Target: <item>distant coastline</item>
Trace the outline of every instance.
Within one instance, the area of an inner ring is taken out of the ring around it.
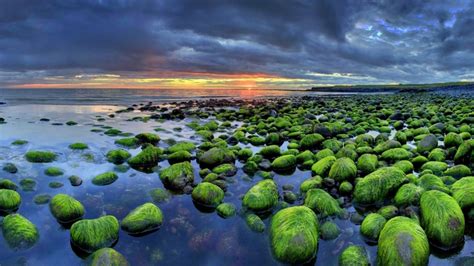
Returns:
[[[385,93],[389,92],[394,93],[411,93],[434,92],[438,91],[459,90],[474,90],[474,82],[452,82],[448,83],[419,84],[411,84],[383,85],[347,85],[335,86],[313,87],[307,91],[319,92],[348,93],[348,92],[357,93]]]

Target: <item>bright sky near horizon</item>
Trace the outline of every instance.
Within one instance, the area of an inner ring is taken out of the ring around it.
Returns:
[[[259,0],[226,1],[214,0],[131,1],[125,0],[61,0],[53,1],[17,0],[1,0],[0,17],[0,88],[249,88],[307,88],[318,85],[339,84],[422,83],[474,80],[474,1],[405,1]]]

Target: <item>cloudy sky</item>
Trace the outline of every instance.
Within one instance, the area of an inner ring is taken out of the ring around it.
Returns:
[[[11,87],[150,88],[308,88],[315,85],[336,84],[413,83],[474,80],[474,1],[398,1],[280,0],[202,1],[196,0],[142,1],[112,0],[60,0],[56,1],[26,0],[0,0],[0,88]]]

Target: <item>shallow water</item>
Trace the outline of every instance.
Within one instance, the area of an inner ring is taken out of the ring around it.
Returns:
[[[39,228],[40,240],[32,248],[25,251],[13,251],[6,244],[4,238],[0,237],[0,265],[21,264],[25,262],[29,265],[80,265],[84,258],[73,250],[69,241],[69,231],[59,225],[51,214],[48,205],[36,205],[33,201],[34,195],[46,193],[52,195],[65,192],[82,202],[86,210],[85,218],[95,218],[104,214],[114,215],[120,220],[138,205],[151,201],[147,191],[163,186],[156,172],[148,174],[131,169],[124,173],[118,173],[119,179],[111,185],[101,187],[91,184],[91,178],[100,173],[114,169],[115,165],[107,162],[104,158],[107,151],[118,147],[113,143],[116,138],[90,131],[103,125],[110,126],[131,133],[154,132],[155,127],[166,130],[157,132],[162,139],[190,140],[198,142],[193,131],[184,125],[193,120],[157,122],[152,120],[147,122],[126,120],[134,117],[147,115],[141,112],[121,113],[112,118],[106,116],[124,106],[101,105],[66,105],[54,104],[9,104],[0,106],[0,116],[6,119],[7,123],[0,126],[0,166],[9,161],[15,163],[20,171],[15,174],[1,172],[1,177],[10,179],[18,184],[21,179],[31,177],[37,181],[36,190],[31,192],[19,191],[22,197],[22,203],[18,212],[30,220]],[[174,195],[170,201],[157,204],[163,212],[165,218],[162,227],[157,231],[142,237],[131,236],[122,231],[114,248],[125,256],[132,265],[270,265],[279,264],[272,257],[267,233],[254,233],[247,226],[243,217],[238,215],[228,219],[222,219],[215,213],[204,213],[196,209],[189,195]],[[359,232],[359,228],[348,220],[334,219],[343,232],[337,239],[328,241],[320,240],[315,265],[336,265],[340,252],[351,243],[365,245],[372,263],[375,264],[377,247],[366,245]],[[245,181],[240,169],[228,188],[224,201],[234,203],[238,208],[241,204],[240,196],[262,178],[254,177],[252,181]],[[474,256],[474,242],[471,236],[466,236],[466,241],[462,250],[445,258],[430,255],[430,265],[453,265],[456,260],[464,256]],[[33,164],[26,161],[22,155],[29,149],[50,150],[61,154],[54,163]],[[293,184],[297,193],[300,183],[311,176],[311,171],[297,171],[289,176],[276,175],[274,179],[280,187],[285,184]],[[49,166],[57,166],[65,170],[65,175],[58,177],[46,176],[43,172]],[[75,141],[89,144],[89,149],[84,151],[72,151],[67,146]],[[73,188],[66,178],[71,175],[77,175],[83,178],[83,185]],[[54,189],[47,186],[52,180],[64,183],[63,187]],[[14,147],[11,142],[18,139],[29,140],[28,144]],[[78,122],[76,126],[56,125],[51,123],[64,123],[70,120]],[[159,162],[159,168],[168,167],[168,162]],[[193,161],[198,181],[198,165]],[[49,122],[41,122],[40,118],[50,118]],[[172,131],[177,127],[183,127],[181,132]],[[162,140],[158,146],[167,147],[166,143]],[[97,121],[98,117],[106,118],[104,122]],[[135,155],[140,149],[136,149],[130,152]],[[294,205],[301,205],[301,197]],[[270,218],[263,220],[268,225]],[[92,159],[85,154],[93,154]],[[260,148],[252,147],[256,152]],[[349,212],[356,211],[350,207]]]

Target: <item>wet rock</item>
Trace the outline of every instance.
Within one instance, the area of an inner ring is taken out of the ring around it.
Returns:
[[[140,206],[139,206],[133,210],[122,220],[121,225],[122,230],[123,230],[130,234],[142,234],[154,231],[158,229],[161,225],[163,221],[163,215],[160,209],[155,205],[151,203],[146,203]]]
[[[118,239],[119,228],[119,224],[117,220],[114,216],[107,215],[99,218],[93,219],[86,219],[75,222],[72,226],[70,230],[70,235],[72,244],[83,251],[89,253],[91,253],[99,249],[107,247],[111,247]]]

